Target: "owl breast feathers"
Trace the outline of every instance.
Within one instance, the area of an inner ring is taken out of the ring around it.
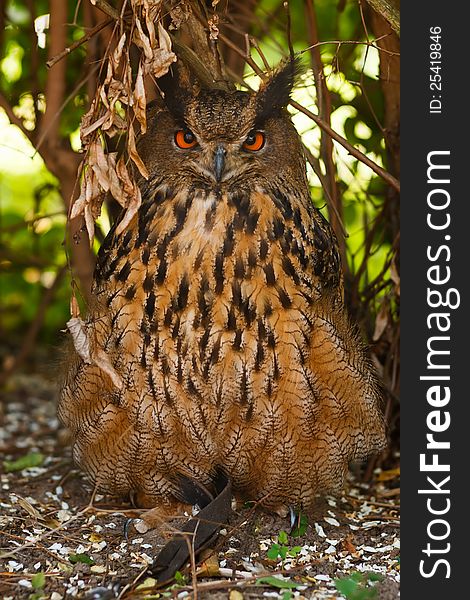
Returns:
[[[149,109],[149,129],[137,146],[151,176],[141,184],[143,202],[138,214],[120,235],[112,228],[100,250],[94,284],[94,302],[85,325],[94,355],[106,355],[120,381],[113,380],[100,367],[73,356],[68,367],[59,406],[59,415],[73,434],[75,459],[102,491],[133,496],[141,506],[172,507],[181,495],[178,482],[182,476],[210,487],[216,472],[225,471],[237,496],[279,511],[288,506],[312,507],[315,494],[340,488],[350,461],[383,449],[385,441],[379,386],[356,329],[350,324],[343,305],[341,267],[334,233],[311,202],[300,140],[285,111],[295,70],[291,62],[281,69],[256,93],[201,90],[197,93],[181,87],[164,91],[166,106]]]

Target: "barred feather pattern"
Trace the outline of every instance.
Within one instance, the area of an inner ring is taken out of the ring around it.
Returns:
[[[281,511],[288,506],[312,507],[316,493],[340,489],[350,460],[365,457],[384,448],[385,438],[379,385],[355,326],[350,324],[343,305],[339,258],[334,233],[304,191],[279,187],[260,177],[254,184],[222,190],[200,184],[173,186],[155,176],[142,186],[143,206],[125,231],[116,236],[114,227],[100,250],[94,288],[95,301],[85,325],[92,347],[104,351],[124,383],[119,390],[98,366],[74,356],[66,374],[59,409],[60,417],[73,433],[75,459],[102,491],[134,496],[142,506],[173,506],[179,497],[178,478],[182,473],[208,486],[217,469],[222,468],[231,477],[236,495],[245,500],[258,500],[269,509]]]

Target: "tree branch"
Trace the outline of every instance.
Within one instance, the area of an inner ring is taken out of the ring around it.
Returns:
[[[82,37],[76,41],[57,55],[51,59],[46,62],[46,67],[51,68],[58,62],[77,48],[91,39],[95,35],[100,31],[110,24],[114,22],[114,19],[108,18],[97,25],[89,31]]]
[[[90,0],[91,4],[92,4],[98,8],[104,13],[110,17],[115,20],[120,20],[120,13],[105,0]]]
[[[322,130],[321,141],[321,156],[325,165],[326,175],[326,184],[329,195],[329,211],[330,221],[337,237],[344,269],[347,276],[348,272],[348,263],[346,257],[346,248],[344,235],[339,235],[344,232],[344,226],[342,222],[342,203],[338,193],[338,188],[336,178],[336,168],[333,158],[333,140],[326,132]],[[317,95],[317,104],[320,118],[329,125],[331,121],[331,100],[329,91],[326,84],[322,60],[318,44],[319,40],[315,5],[314,0],[305,0],[305,10],[307,22],[307,29],[309,38],[311,63],[314,75]]]
[[[388,22],[395,33],[400,37],[400,15],[399,11],[393,4],[390,0],[367,0],[368,4]]]
[[[59,130],[60,110],[65,96],[66,82],[66,61],[61,61],[49,70],[45,87],[46,108],[39,132],[38,138],[46,138],[46,142],[44,150],[49,153],[49,150],[57,147],[59,143]],[[48,51],[49,60],[51,60],[63,50],[66,45],[67,3],[62,0],[50,0],[50,23]]]
[[[400,182],[389,173],[382,168],[360,151],[349,143],[346,139],[336,132],[326,123],[319,117],[295,101],[291,100],[290,105],[292,106],[313,120],[316,124],[336,141],[349,151],[349,153],[367,166],[397,191],[400,192]]]
[[[0,91],[0,107],[3,108],[9,119],[11,123],[17,126],[25,135],[32,143],[33,139],[32,132],[26,129],[22,121],[14,112],[12,107],[5,96]]]

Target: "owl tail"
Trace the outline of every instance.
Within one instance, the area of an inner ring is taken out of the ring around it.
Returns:
[[[191,551],[196,555],[214,540],[220,528],[227,522],[231,509],[231,481],[224,472],[218,472],[214,482],[215,495],[211,494],[206,488],[187,476],[180,476],[179,488],[181,499],[189,504],[198,504],[201,508],[200,512],[183,527],[181,531],[174,535],[173,539],[167,543],[156,557],[149,570],[156,579],[159,586],[163,585],[171,581],[176,572],[188,561]]]

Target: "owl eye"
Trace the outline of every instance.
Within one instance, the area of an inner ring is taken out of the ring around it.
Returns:
[[[196,138],[192,132],[187,129],[182,130],[178,130],[175,135],[175,142],[178,147],[182,149],[189,149],[194,147],[198,144]]]
[[[264,146],[265,140],[265,136],[263,132],[259,131],[254,131],[254,130],[249,133],[242,146],[244,150],[252,151],[253,152],[258,151]]]

